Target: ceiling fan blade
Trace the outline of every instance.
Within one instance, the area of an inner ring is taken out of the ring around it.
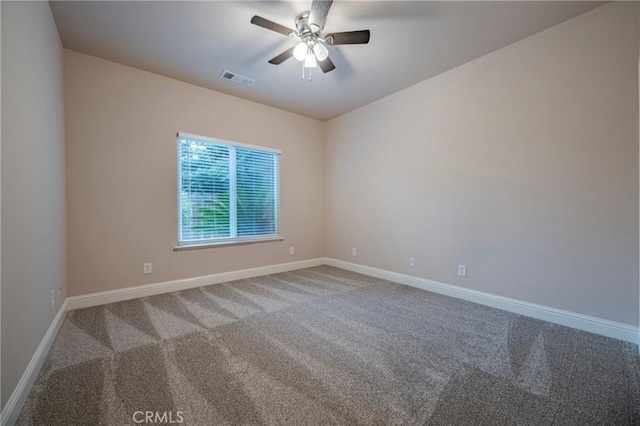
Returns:
[[[318,64],[322,71],[325,73],[329,72],[335,69],[335,65],[334,64],[328,56],[324,61],[318,61]]]
[[[333,0],[313,0],[312,3],[309,15],[308,22],[310,26],[314,25],[321,31],[324,27],[327,16]]]
[[[256,15],[251,18],[251,23],[258,26],[277,32],[287,36],[292,33],[297,34],[295,30],[291,29]]]
[[[285,51],[268,61],[270,63],[276,65],[278,65],[293,56],[293,51],[295,47],[291,47]]]
[[[370,30],[360,30],[358,31],[353,31],[334,33],[329,34],[325,36],[326,44],[334,45],[357,44],[368,44],[370,37]]]

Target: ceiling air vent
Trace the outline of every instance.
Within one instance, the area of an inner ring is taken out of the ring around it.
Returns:
[[[224,70],[220,76],[223,79],[248,87],[252,86],[255,82],[255,80],[241,75],[227,70]]]

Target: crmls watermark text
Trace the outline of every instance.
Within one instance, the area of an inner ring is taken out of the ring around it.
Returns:
[[[183,411],[175,411],[177,412],[169,411],[160,412],[154,411],[137,411],[133,413],[133,421],[138,424],[171,423],[184,423],[183,415]]]

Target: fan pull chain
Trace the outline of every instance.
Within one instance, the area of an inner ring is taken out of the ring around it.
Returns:
[[[305,79],[305,68],[304,63],[303,61],[302,70],[302,78]],[[311,72],[312,68],[309,68],[309,80],[311,83],[312,79]]]

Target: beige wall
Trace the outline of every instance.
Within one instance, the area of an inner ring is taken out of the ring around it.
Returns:
[[[327,256],[633,325],[638,325],[638,3],[609,4],[328,122],[326,132],[326,205]],[[467,264],[468,278],[457,277],[457,264]],[[408,267],[409,256],[417,257],[417,267]],[[359,249],[357,258],[350,255],[351,247]]]
[[[318,121],[65,49],[65,95],[67,124],[68,252],[69,296],[215,273],[321,257],[323,253],[323,195],[324,169],[322,123]],[[179,131],[281,149],[281,231],[284,241],[176,252],[172,251],[177,242],[177,156],[176,135]],[[142,273],[144,262],[153,262],[153,273],[147,276]],[[296,255],[289,256],[289,246],[296,246]]]
[[[4,407],[65,297],[66,274],[64,140],[63,67],[63,51],[48,2],[11,3],[2,1],[1,6],[1,76],[2,80],[1,105],[2,114],[1,191],[2,238],[1,243],[1,357],[2,361],[1,382],[1,402]],[[50,291],[55,290],[57,300],[53,309],[50,304]],[[63,284],[62,295],[57,295],[58,280]]]

